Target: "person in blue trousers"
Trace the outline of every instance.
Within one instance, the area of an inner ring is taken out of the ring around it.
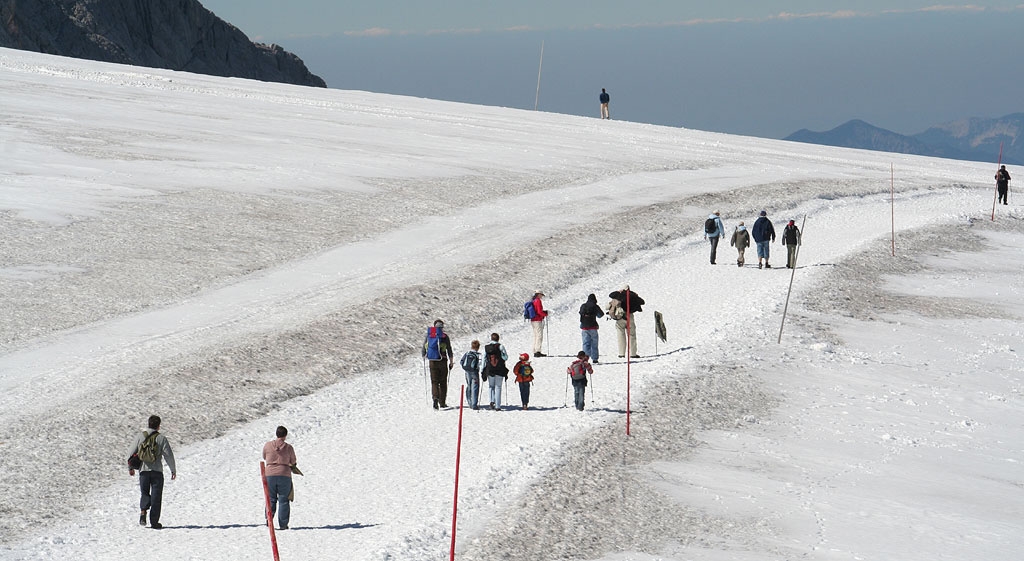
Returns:
[[[758,257],[758,268],[762,269],[762,259],[764,268],[772,268],[769,262],[770,252],[770,243],[775,241],[776,235],[772,222],[767,218],[766,211],[762,210],[753,225],[751,231],[751,235],[755,241]]]
[[[474,339],[471,343],[471,350],[466,352],[461,359],[460,363],[466,375],[466,395],[467,405],[474,410],[478,410],[478,402],[480,386],[480,365],[481,367],[480,342]]]
[[[598,333],[599,325],[597,320],[605,315],[597,301],[596,294],[590,293],[586,302],[582,304],[579,310],[583,350],[592,360],[594,364],[598,363],[599,357],[599,338]]]
[[[593,374],[593,368],[589,362],[589,358],[584,351],[579,351],[577,358],[567,369],[567,373],[571,379],[574,390],[574,403],[577,410],[583,411],[585,406],[585,395],[587,384],[587,374]]]

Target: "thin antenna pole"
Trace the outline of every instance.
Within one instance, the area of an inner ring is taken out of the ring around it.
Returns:
[[[891,224],[892,232],[891,236],[892,250],[892,256],[895,256],[895,225],[894,202],[894,164],[891,163]]]
[[[540,55],[540,59],[538,71],[537,87],[536,91],[535,104],[534,110],[536,111],[538,109],[539,99],[539,95],[541,80],[541,76],[543,60],[544,48],[544,40],[542,40]]]
[[[801,238],[801,243],[798,244],[794,256],[794,262],[791,271],[791,277],[785,302],[782,320],[780,324],[780,328],[778,337],[777,344],[781,344],[781,340],[785,321],[788,311],[788,306],[792,290],[793,280],[795,276],[795,272],[799,255],[800,248],[802,244],[802,236],[806,223],[807,214],[805,214],[800,228]]]

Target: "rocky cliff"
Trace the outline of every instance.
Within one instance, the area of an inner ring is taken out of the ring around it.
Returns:
[[[71,57],[229,77],[236,77],[311,86],[327,87],[323,80],[309,71],[301,59],[278,46],[254,43],[240,30],[218,18],[197,0],[0,0],[0,46]]]

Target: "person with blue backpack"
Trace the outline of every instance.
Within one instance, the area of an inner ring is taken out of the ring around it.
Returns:
[[[428,328],[422,351],[422,355],[429,363],[433,409],[448,407],[446,403],[448,375],[453,365],[453,353],[450,339],[444,331],[444,322],[437,318],[432,327]]]
[[[469,407],[474,410],[478,410],[478,403],[480,384],[480,380],[479,376],[481,363],[480,358],[480,342],[474,339],[471,343],[471,350],[467,351],[460,360],[460,364],[465,372],[466,378],[466,398]]]
[[[534,357],[543,357],[548,356],[542,352],[544,336],[545,319],[547,318],[548,312],[544,310],[542,300],[545,295],[540,291],[536,291],[532,299],[524,305],[524,318],[530,320],[533,330],[533,353]]]

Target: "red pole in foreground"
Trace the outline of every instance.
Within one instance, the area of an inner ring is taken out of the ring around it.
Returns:
[[[994,194],[992,211],[991,220],[994,221],[995,211],[996,206],[997,202],[998,192],[998,181],[997,181],[995,193]],[[1000,147],[999,156],[997,164],[997,175],[1001,164],[1001,157],[1003,149],[1003,144],[1001,141]]]
[[[634,351],[630,347],[632,326],[630,320],[631,316],[630,311],[629,295],[630,291],[627,287],[626,294],[626,316],[627,326],[626,331],[627,363],[627,400],[626,423],[626,435],[630,435],[631,404],[630,399],[631,377],[631,357]]]
[[[266,477],[265,470],[266,464],[262,460],[260,463],[261,479],[265,497],[265,513],[270,536],[274,561],[280,561],[279,553],[273,521],[273,516],[271,512],[269,488]]]
[[[454,561],[455,555],[456,536],[457,514],[458,496],[459,474],[461,447],[465,390],[465,385],[460,386],[460,402],[456,461],[453,507],[452,528],[452,534],[450,552],[450,560]]]

